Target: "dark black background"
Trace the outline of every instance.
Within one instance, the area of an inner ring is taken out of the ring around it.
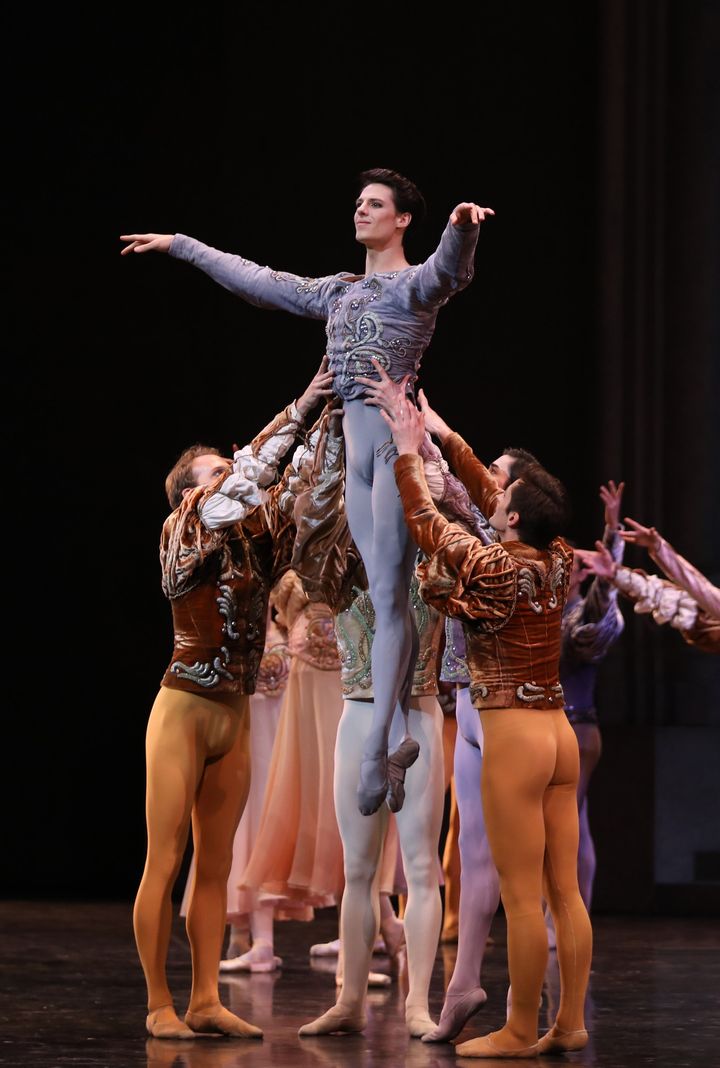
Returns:
[[[8,643],[6,647],[7,893],[125,898],[135,889],[143,859],[144,728],[171,646],[170,612],[160,593],[157,543],[167,509],[162,481],[181,449],[191,442],[243,443],[305,385],[323,354],[323,325],[246,306],[192,268],[159,255],[119,257],[121,232],[182,232],[265,264],[309,275],[363,269],[362,251],[353,240],[352,214],[357,172],[372,166],[390,166],[414,178],[429,202],[428,220],[408,249],[415,262],[433,251],[451,208],[465,198],[493,207],[498,214],[482,228],[473,284],[442,311],[420,378],[434,406],[489,460],[510,443],[530,448],[568,485],[574,502],[573,538],[588,545],[602,530],[599,481],[626,476],[606,432],[624,402],[608,385],[606,311],[601,300],[623,253],[606,253],[607,221],[620,206],[609,197],[605,178],[618,144],[630,148],[631,128],[619,129],[608,106],[607,77],[615,62],[634,70],[637,33],[622,4],[475,3],[467,12],[441,8],[427,21],[408,8],[358,6],[337,10],[229,5],[163,13],[152,5],[28,14],[11,28],[10,191],[5,267],[10,282],[6,493]],[[693,47],[667,47],[668,68],[660,74],[669,114],[684,111],[690,91],[682,82],[704,23],[663,4]],[[642,130],[652,124],[652,112],[628,83],[627,113]],[[717,552],[697,538],[698,564],[717,569]],[[716,166],[716,142],[711,139],[690,164]],[[610,7],[622,21],[625,52],[615,53]],[[668,521],[671,538],[683,530],[673,510],[640,517]],[[712,455],[717,443],[717,425],[700,430]],[[638,297],[632,285],[624,291],[629,308]],[[699,343],[683,352],[690,368]],[[679,270],[694,270],[688,250]],[[675,490],[678,509],[692,505]],[[698,413],[686,412],[686,431]]]

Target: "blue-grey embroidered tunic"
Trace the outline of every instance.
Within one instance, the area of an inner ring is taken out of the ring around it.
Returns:
[[[439,310],[454,293],[466,287],[473,277],[473,262],[480,224],[454,225],[448,222],[436,251],[422,264],[387,273],[375,273],[361,277],[344,272],[319,278],[306,278],[261,266],[240,256],[221,252],[183,234],[175,234],[169,254],[197,267],[234,294],[259,307],[282,310],[326,322],[327,352],[334,377],[334,390],[346,401],[362,396],[366,388],[356,381],[357,376],[378,378],[373,357],[392,379],[399,382],[409,372],[411,384],[415,382],[421,358],[431,339]]]

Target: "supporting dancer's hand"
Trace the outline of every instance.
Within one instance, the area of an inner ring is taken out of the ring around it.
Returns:
[[[447,423],[432,409],[427,400],[424,390],[421,389],[418,394],[418,398],[425,423],[426,430],[437,437],[441,443],[453,432]]]
[[[333,372],[328,369],[328,356],[324,355],[318,370],[306,389],[296,402],[296,407],[301,418],[304,419],[308,414],[322,398],[332,396],[333,392],[332,386],[333,378]]]
[[[662,539],[655,527],[647,528],[627,516],[624,522],[634,529],[619,532],[621,537],[627,542],[639,546],[643,547],[651,551],[655,551],[659,550]]]
[[[457,226],[473,224],[477,225],[484,221],[486,217],[494,216],[495,213],[493,209],[486,207],[482,207],[472,202],[462,202],[455,207],[450,215],[450,221],[452,225]]]
[[[425,437],[425,422],[422,413],[416,408],[414,404],[405,398],[398,398],[390,412],[381,407],[380,413],[391,429],[394,442],[400,455],[408,453],[418,453]]]
[[[583,578],[591,574],[610,581],[614,578],[618,565],[607,548],[599,541],[595,541],[597,551],[578,549],[574,550],[574,554],[583,566],[584,571]]]
[[[121,251],[121,255],[126,255],[131,252],[142,253],[150,251],[168,252],[173,239],[174,235],[164,235],[149,233],[147,234],[141,234],[121,235],[120,240],[130,242],[130,244],[124,247]]]
[[[392,381],[375,357],[371,357],[381,381],[360,376],[356,376],[355,380],[365,386],[368,395],[364,400],[364,404],[377,406],[389,412],[393,410],[395,403],[407,394],[407,388],[410,377],[409,373],[399,382]]]
[[[609,480],[607,485],[600,486],[600,497],[604,504],[605,508],[605,522],[607,527],[612,531],[618,530],[620,510],[625,483],[621,481],[617,486],[613,480]]]

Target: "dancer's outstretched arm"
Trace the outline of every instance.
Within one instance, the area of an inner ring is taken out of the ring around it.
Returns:
[[[710,580],[679,554],[659,533],[654,527],[648,528],[627,516],[626,523],[632,528],[621,533],[624,541],[646,548],[651,557],[671,580],[689,593],[710,616],[720,619],[720,588],[712,584]]]
[[[465,288],[473,278],[474,270],[473,261],[481,223],[495,214],[492,209],[469,202],[463,202],[454,208],[436,251],[412,273],[410,283],[410,294],[423,306],[441,305],[455,293]]]
[[[121,255],[154,251],[169,253],[173,257],[183,260],[202,270],[215,281],[234,294],[259,307],[284,310],[305,317],[323,320],[327,318],[330,295],[337,286],[338,276],[308,278],[264,267],[240,256],[220,251],[183,234],[163,235],[150,233],[122,235],[120,239],[129,243],[121,250]]]

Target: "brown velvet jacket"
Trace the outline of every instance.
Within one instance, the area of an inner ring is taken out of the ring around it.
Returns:
[[[297,472],[289,464],[280,483],[268,490],[265,503],[252,508],[242,521],[220,529],[208,530],[199,516],[204,502],[217,491],[228,476],[224,475],[207,486],[197,487],[166,520],[162,531],[160,553],[164,591],[171,601],[174,631],[174,647],[170,663],[161,681],[162,686],[198,693],[219,700],[231,694],[253,694],[264,648],[269,590],[289,565],[295,533],[292,511],[295,498],[291,488]],[[255,455],[272,437],[282,433],[289,447],[301,427],[288,406],[253,441],[250,448]]]
[[[558,672],[561,638],[561,623],[572,561],[572,550],[558,537],[543,551],[518,541],[485,545],[459,525],[449,522],[436,508],[427,488],[420,456],[404,454],[396,460],[395,473],[411,535],[429,559],[418,568],[422,598],[446,615],[462,619],[466,636],[467,661],[471,679],[471,698],[476,708],[520,707],[562,710],[564,702]],[[446,458],[484,515],[492,516],[499,491],[491,476],[459,435],[453,433],[442,446]]]

